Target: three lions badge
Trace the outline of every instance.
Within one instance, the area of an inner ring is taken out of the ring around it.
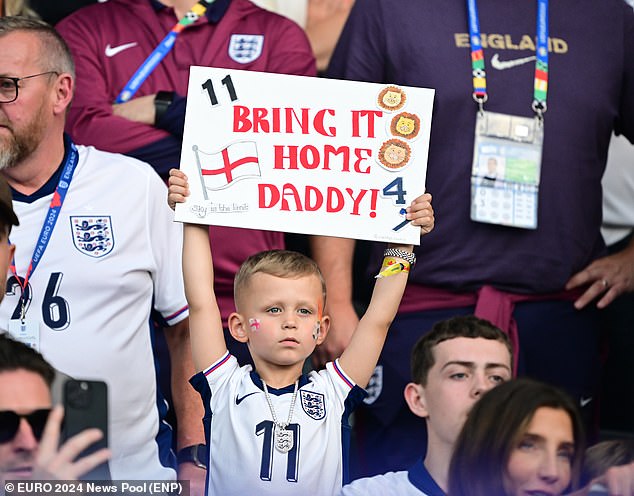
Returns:
[[[111,252],[114,246],[114,240],[111,220],[111,216],[70,216],[71,227],[73,240],[75,247],[83,254],[96,258],[102,257]]]
[[[264,42],[264,35],[233,34],[230,39],[228,50],[228,55],[235,61],[242,64],[247,64],[257,59],[261,55]]]
[[[315,420],[320,420],[324,418],[326,413],[325,410],[324,394],[310,391],[300,390],[300,397],[302,408],[307,415]]]

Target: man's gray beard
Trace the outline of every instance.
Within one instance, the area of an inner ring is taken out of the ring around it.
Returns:
[[[16,163],[18,163],[21,157],[20,148],[13,137],[12,137],[8,147],[4,147],[0,148],[0,171],[14,167]]]
[[[0,137],[0,171],[14,167],[31,155],[35,151],[38,146],[39,142],[42,138],[44,125],[40,115],[33,120],[25,131],[20,137],[13,134],[8,138],[7,142],[3,142]]]

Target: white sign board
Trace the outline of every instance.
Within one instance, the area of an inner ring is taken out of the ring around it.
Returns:
[[[384,241],[419,244],[419,229],[405,222],[404,210],[424,189],[434,91],[427,89],[203,67],[191,67],[180,169],[188,175],[191,194],[185,203],[177,205],[176,221]]]

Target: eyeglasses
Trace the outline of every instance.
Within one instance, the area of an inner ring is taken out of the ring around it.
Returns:
[[[20,425],[21,419],[24,418],[29,424],[32,430],[34,437],[39,441],[43,433],[44,428],[48,419],[51,409],[39,409],[27,414],[22,415],[10,410],[4,411],[0,411],[0,443],[5,443],[13,440],[17,433]]]
[[[19,87],[18,86],[18,82],[23,80],[51,74],[59,75],[59,72],[55,71],[49,71],[41,73],[19,78],[0,76],[0,103],[10,103],[17,100]]]

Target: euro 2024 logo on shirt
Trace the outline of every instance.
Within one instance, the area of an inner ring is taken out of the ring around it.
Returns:
[[[315,420],[320,420],[324,418],[326,413],[325,408],[325,402],[323,394],[310,391],[300,390],[301,405],[306,414]]]
[[[70,216],[71,226],[74,246],[82,253],[95,258],[99,258],[104,256],[111,252],[114,246],[114,240],[111,220],[111,216]]]
[[[228,55],[235,61],[242,64],[247,64],[257,59],[261,55],[264,41],[264,35],[232,34],[229,44],[228,51]]]

